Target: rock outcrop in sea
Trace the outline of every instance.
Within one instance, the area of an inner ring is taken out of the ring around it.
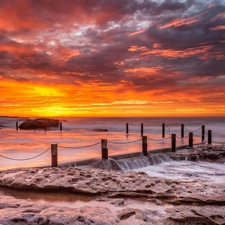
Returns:
[[[55,119],[45,118],[39,118],[32,120],[33,119],[29,119],[20,124],[19,127],[21,129],[45,129],[53,127],[58,127],[59,125],[59,120]]]

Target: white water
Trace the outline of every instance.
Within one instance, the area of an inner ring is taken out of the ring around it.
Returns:
[[[205,162],[179,161],[172,161],[168,162],[163,162],[163,163],[150,166],[142,168],[136,169],[134,170],[145,172],[151,176],[156,177],[164,178],[168,179],[179,180],[183,179],[188,180],[201,180],[215,182],[225,182],[225,164],[213,163]]]
[[[155,153],[148,156],[148,157],[144,156],[113,160],[114,159],[102,160],[98,160],[97,168],[105,169],[108,170],[115,169],[119,168],[120,170],[127,171],[133,170],[138,171],[145,172],[149,175],[153,177],[158,177],[166,179],[181,180],[200,180],[214,182],[225,182],[225,164],[205,162],[201,161],[195,161],[183,160],[177,161],[173,160],[165,153]],[[114,167],[116,163],[116,168]]]

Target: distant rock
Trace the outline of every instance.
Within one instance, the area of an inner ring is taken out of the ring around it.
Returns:
[[[33,119],[35,120],[29,119],[25,121],[21,124],[19,126],[20,129],[43,129],[53,127],[58,127],[59,125],[59,120],[55,119],[43,118],[39,118],[37,119]]]
[[[108,132],[108,130],[107,129],[97,128],[95,129],[91,130],[93,131],[98,132]]]
[[[69,121],[65,119],[61,119],[60,122],[67,122]]]

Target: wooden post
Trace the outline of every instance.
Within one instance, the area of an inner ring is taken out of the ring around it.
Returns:
[[[147,136],[142,136],[142,152],[144,156],[147,156],[147,150],[148,152],[147,147],[148,149],[147,140]]]
[[[60,122],[60,131],[62,131],[62,122]]]
[[[144,130],[143,123],[141,123],[141,136],[143,136]]]
[[[129,126],[127,122],[126,124],[126,135],[128,135],[129,131]]]
[[[16,130],[18,130],[19,126],[18,127],[18,122],[16,122]]]
[[[51,153],[52,167],[57,167],[58,165],[58,144],[51,144]]]
[[[204,142],[205,138],[205,125],[202,125],[202,142]]]
[[[208,130],[208,144],[211,145],[212,143],[212,130]]]
[[[165,138],[165,124],[163,122],[162,127],[162,138]]]
[[[107,139],[101,139],[101,143],[102,153],[102,159],[108,159],[108,152],[107,143]]]
[[[172,144],[171,142],[172,151],[175,152],[176,152],[176,134],[171,134],[171,140]]]
[[[193,132],[189,132],[189,147],[193,147]]]
[[[181,138],[184,138],[184,124],[181,124]]]

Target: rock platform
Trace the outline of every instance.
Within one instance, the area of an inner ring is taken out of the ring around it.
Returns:
[[[174,152],[170,152],[168,153],[170,157],[171,158],[175,160],[180,160],[201,161],[214,162],[221,163],[225,163],[225,145],[223,144],[219,144],[221,145],[199,145],[191,148],[187,147],[188,148],[184,149]]]
[[[130,208],[127,208],[113,212],[106,208],[90,206],[73,209],[48,205],[36,204],[26,200],[20,200],[10,196],[1,196],[0,209],[0,225],[44,224],[54,225],[75,224],[105,225],[124,224],[157,224],[166,224],[170,225],[181,224],[205,224],[209,225],[220,224],[225,224],[225,182],[221,181],[220,183],[208,182],[192,179],[175,181],[177,180],[163,179],[149,176],[145,173],[132,171],[127,172],[117,171],[108,171],[96,169],[62,168],[34,168],[30,169],[14,169],[0,172],[0,186],[9,187],[25,190],[48,191],[55,191],[92,194],[97,197],[102,196],[109,201],[113,201],[118,202],[116,198],[120,197],[119,202],[122,202],[121,198],[128,197],[133,198],[140,197],[158,204],[173,204],[172,208],[166,209],[164,213],[148,209],[143,210]]]

